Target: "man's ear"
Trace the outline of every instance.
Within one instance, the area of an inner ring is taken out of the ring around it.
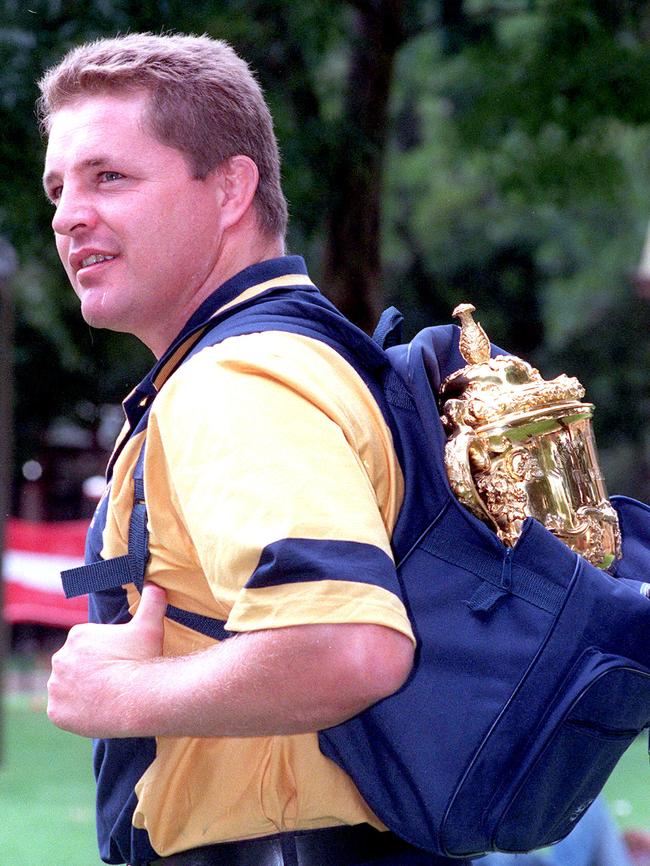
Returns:
[[[228,228],[238,223],[251,207],[259,181],[259,171],[254,161],[245,155],[237,155],[227,159],[216,169],[219,200],[223,228]]]

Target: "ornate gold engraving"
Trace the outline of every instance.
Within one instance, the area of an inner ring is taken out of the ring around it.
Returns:
[[[524,520],[531,515],[592,563],[606,569],[620,553],[620,535],[616,513],[608,501],[598,464],[591,426],[593,404],[580,402],[586,393],[578,380],[563,374],[547,382],[536,369],[518,357],[502,355],[490,359],[490,342],[482,327],[472,318],[473,304],[460,304],[452,313],[461,319],[459,347],[467,365],[447,378],[440,388],[442,419],[448,438],[445,453],[446,468],[454,494],[474,514],[493,527],[500,539],[511,547],[517,542]]]

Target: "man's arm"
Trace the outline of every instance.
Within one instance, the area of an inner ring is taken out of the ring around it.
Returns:
[[[407,678],[413,662],[413,643],[405,635],[383,626],[368,624],[301,625],[238,635],[203,651],[177,658],[162,657],[165,594],[163,589],[148,583],[134,618],[126,625],[84,625],[73,627],[63,648],[53,658],[49,689],[48,715],[52,722],[65,730],[90,737],[173,736],[261,736],[312,732],[340,723],[397,690]]]

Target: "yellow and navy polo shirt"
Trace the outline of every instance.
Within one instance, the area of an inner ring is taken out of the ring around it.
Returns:
[[[109,493],[99,509],[89,540],[90,555],[112,558],[127,553],[134,467],[146,435],[144,470],[150,553],[146,577],[166,589],[171,606],[225,621],[228,631],[241,632],[314,623],[375,623],[414,637],[397,589],[390,540],[402,499],[403,483],[389,428],[361,375],[334,348],[311,336],[272,330],[232,337],[199,351],[179,366],[200,325],[222,311],[278,288],[315,291],[300,257],[284,257],[250,267],[217,290],[195,314],[167,354],[126,403],[128,421],[111,460]],[[100,849],[105,862],[134,864],[206,844],[294,830],[364,822],[380,826],[345,772],[320,752],[315,734],[252,738],[169,738],[99,741],[95,748]],[[95,593],[90,602],[95,621],[123,621],[137,608],[139,593],[131,583],[120,590]],[[210,647],[212,639],[170,619],[165,624],[164,655],[177,656]],[[136,406],[150,408],[146,430],[138,430]]]

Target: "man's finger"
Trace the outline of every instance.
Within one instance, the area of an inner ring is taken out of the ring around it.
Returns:
[[[167,604],[166,593],[164,589],[153,583],[145,583],[139,605],[133,617],[132,623],[140,629],[144,627],[162,631],[165,612]]]

